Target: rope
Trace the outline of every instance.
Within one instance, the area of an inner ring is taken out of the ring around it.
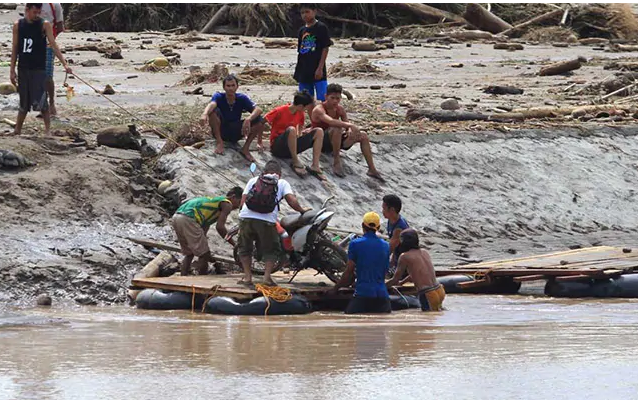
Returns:
[[[265,298],[267,302],[267,307],[264,314],[266,316],[271,305],[270,300],[271,299],[279,303],[283,303],[291,299],[292,295],[289,289],[284,288],[277,286],[268,286],[260,284],[256,284],[255,287],[256,291],[262,294]]]
[[[196,294],[195,291],[195,287],[196,286],[192,285],[192,291],[191,308],[191,313],[194,313],[195,305],[195,298]]]
[[[129,115],[134,119],[150,127],[156,133],[165,139],[172,142],[185,150],[188,154],[223,178],[234,186],[238,184],[215,169],[214,167],[203,160],[189,149],[185,148],[182,144],[176,141],[168,135],[162,132],[151,123],[137,116],[102,93],[89,83],[74,73],[72,75],[76,77],[79,81],[83,83],[93,90],[102,97],[124,112]],[[68,72],[65,78],[65,83],[68,76]]]
[[[489,274],[490,276],[493,271],[493,269],[491,268],[485,271],[477,270],[473,275],[474,280],[476,281],[484,279],[487,279]]]
[[[209,300],[215,296],[218,290],[221,286],[219,285],[214,285],[208,292],[213,291],[205,300],[202,306],[201,312],[203,313],[205,310],[206,305]]]
[[[399,291],[397,287],[393,286],[392,288],[401,296],[404,301],[405,301],[406,305],[409,305],[408,301],[404,295]]]

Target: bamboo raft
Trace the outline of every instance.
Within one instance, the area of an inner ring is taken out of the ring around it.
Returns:
[[[225,296],[240,300],[249,300],[263,295],[253,288],[240,285],[236,282],[243,276],[239,274],[228,274],[226,275],[182,276],[144,278],[132,279],[132,285],[138,288],[150,288],[201,294],[212,297],[219,296]],[[279,272],[272,275],[274,281],[280,286],[289,290],[293,294],[302,295],[311,301],[324,300],[335,300],[352,298],[353,289],[349,288],[341,289],[337,295],[327,296],[326,292],[332,288],[333,284],[323,275],[319,275],[313,270],[305,270],[300,272],[292,283],[288,283],[291,275]],[[404,295],[412,295],[417,292],[412,284],[397,289]],[[254,276],[254,283],[260,283],[260,276]]]
[[[458,275],[473,275],[476,281],[457,284],[461,287],[478,287],[491,284],[495,278],[509,278],[516,282],[523,282],[553,279],[560,282],[579,281],[591,279],[606,279],[638,272],[638,254],[629,249],[605,246],[599,246],[528,257],[472,264],[437,270],[437,276]]]
[[[474,277],[474,281],[458,283],[458,287],[471,288],[491,285],[495,281],[506,279],[515,282],[525,282],[543,280],[552,280],[563,282],[607,279],[638,272],[638,253],[626,248],[599,246],[534,256],[463,265],[435,270],[438,277],[453,275],[470,275]],[[248,300],[261,296],[255,289],[238,284],[241,274],[222,275],[153,277],[140,277],[132,279],[132,285],[135,289],[150,288],[201,294],[209,296],[225,296],[240,300]],[[337,295],[327,297],[326,293],[333,285],[325,276],[317,274],[313,269],[300,272],[292,283],[288,283],[291,275],[281,272],[273,274],[273,279],[282,287],[289,289],[291,293],[305,296],[311,301],[330,299],[344,299],[352,296],[353,288],[341,289]],[[136,243],[179,253],[179,247],[172,245],[140,239],[130,239]],[[415,294],[416,290],[413,285],[407,285],[395,290],[405,295]],[[234,260],[221,256],[214,256],[217,261],[234,264]],[[255,282],[259,283],[259,277],[255,277]]]

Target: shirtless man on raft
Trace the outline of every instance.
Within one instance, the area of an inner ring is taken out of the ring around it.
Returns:
[[[402,231],[400,235],[400,244],[398,250],[398,267],[392,279],[386,282],[386,286],[389,288],[412,281],[418,291],[417,295],[421,304],[422,311],[441,311],[443,301],[445,297],[445,291],[442,285],[437,281],[436,274],[430,256],[426,250],[419,247],[419,240],[418,233],[412,227]],[[408,275],[405,279],[401,280],[407,268]]]
[[[361,150],[369,168],[367,174],[369,176],[382,181],[384,181],[374,164],[370,142],[367,134],[361,132],[359,127],[349,121],[344,107],[340,105],[343,90],[341,85],[332,83],[327,86],[326,100],[315,106],[311,114],[311,119],[312,127],[317,128],[323,128],[324,134],[322,151],[326,153],[332,152],[334,158],[333,171],[336,176],[344,178],[345,175],[340,155],[341,149],[346,150],[350,149],[355,143],[360,143]]]

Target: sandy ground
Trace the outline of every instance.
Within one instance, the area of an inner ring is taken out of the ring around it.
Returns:
[[[522,124],[405,122],[406,105],[435,108],[447,97],[457,97],[464,110],[488,112],[497,106],[515,107],[585,104],[587,98],[570,99],[562,89],[575,83],[573,90],[609,74],[596,59],[568,77],[539,77],[534,74],[545,63],[579,57],[627,58],[631,53],[605,53],[583,45],[559,49],[550,45],[526,45],[524,50],[513,52],[494,50],[492,44],[452,44],[450,49],[403,47],[366,54],[350,50],[350,40],[337,40],[329,55],[329,64],[354,61],[365,55],[391,78],[333,79],[355,94],[355,101],[343,101],[353,118],[372,134],[376,163],[389,182],[382,185],[366,177],[360,149],[351,149],[344,158],[349,176],[342,180],[330,174],[327,185],[312,179],[297,180],[286,166],[285,174],[304,205],[318,206],[325,197],[336,195],[334,226],[355,230],[364,211],[380,211],[382,195],[397,192],[405,201],[405,215],[410,223],[427,233],[427,243],[438,266],[601,244],[630,245],[638,240],[634,184],[638,173],[638,131],[631,125],[573,124],[569,126],[539,121]],[[58,136],[41,138],[42,124],[30,115],[24,137],[9,137],[10,127],[0,128],[0,148],[21,152],[39,165],[21,172],[0,172],[0,238],[5,248],[0,257],[0,297],[27,302],[44,291],[59,299],[73,299],[79,303],[123,301],[129,276],[153,255],[127,241],[125,236],[143,236],[160,240],[172,240],[166,221],[174,204],[152,190],[158,179],[172,178],[179,195],[219,194],[231,184],[219,174],[242,186],[250,176],[246,162],[233,150],[216,157],[209,146],[195,152],[217,169],[214,173],[191,159],[182,149],[159,159],[156,165],[143,161],[138,152],[96,147],[93,129],[131,119],[77,80],[69,80],[77,95],[67,103],[61,85],[65,73],[56,68],[60,120],[53,124]],[[110,83],[117,93],[109,98],[156,124],[171,130],[198,114],[208,97],[183,94],[191,88],[177,85],[195,64],[205,70],[224,61],[232,72],[239,72],[247,65],[264,67],[291,74],[296,59],[294,49],[265,49],[261,39],[210,35],[207,42],[184,43],[174,36],[130,33],[66,33],[60,37],[61,47],[85,44],[89,38],[106,42],[122,39],[124,60],[108,60],[96,52],[65,52],[77,74],[99,89]],[[247,85],[240,88],[265,108],[290,100],[295,87],[276,85]],[[184,62],[170,72],[154,73],[137,71],[144,61],[160,55],[159,45],[170,44]],[[526,89],[521,96],[493,96],[480,90],[489,84],[512,85]],[[0,96],[0,118],[16,118],[17,96]],[[0,43],[10,43],[11,13],[0,14]],[[211,95],[221,84],[203,84],[204,94]],[[99,67],[81,67],[81,61],[98,59]],[[0,47],[0,61],[9,60],[9,47]],[[322,167],[329,172],[332,157],[322,156]],[[260,166],[268,159],[268,153],[256,155]],[[8,80],[8,67],[0,67],[4,80]],[[396,83],[406,83],[406,89],[390,89]],[[164,142],[147,137],[159,149]],[[210,243],[223,246],[212,233]],[[211,49],[195,49],[203,43],[212,45]],[[231,253],[228,247],[218,247],[220,253]],[[452,63],[463,63],[463,68],[451,68]],[[370,85],[381,85],[382,90],[371,90]]]

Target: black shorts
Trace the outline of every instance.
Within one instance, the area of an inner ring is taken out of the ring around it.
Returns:
[[[46,111],[48,107],[47,97],[45,85],[47,78],[45,70],[34,70],[18,69],[18,76],[19,110],[23,113],[31,111]]]
[[[327,153],[333,153],[333,147],[331,141],[331,136],[334,134],[339,134],[339,132],[343,128],[329,128],[324,130],[324,137],[322,149],[322,152]],[[341,149],[344,150],[348,150],[353,146],[351,145],[347,147],[344,144],[347,136],[345,131],[341,132],[342,136]]]
[[[288,128],[284,133],[276,137],[271,147],[271,152],[275,157],[282,158],[292,158],[288,144],[288,138],[293,128]],[[297,139],[297,155],[313,147],[314,138],[318,129],[313,129],[312,131],[298,138]]]
[[[242,128],[245,120],[235,121],[224,121],[221,113],[217,107],[215,111],[221,122],[221,136],[223,141],[227,142],[236,143],[243,138]],[[258,117],[251,121],[251,127],[256,125],[265,121],[262,116],[258,116]]]
[[[345,311],[346,314],[373,313],[391,313],[391,306],[390,299],[386,297],[379,297],[375,298],[371,297],[357,297],[355,296],[349,303]]]

